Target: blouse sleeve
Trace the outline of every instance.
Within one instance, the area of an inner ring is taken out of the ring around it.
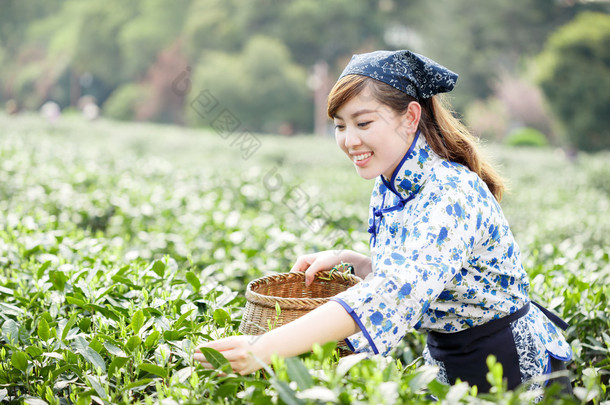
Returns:
[[[353,318],[360,328],[360,332],[346,340],[354,351],[386,354],[397,345],[428,309],[431,303],[440,295],[446,285],[461,269],[472,251],[476,237],[482,230],[476,220],[481,211],[472,205],[477,199],[473,193],[472,181],[463,188],[470,192],[465,193],[454,182],[455,190],[442,189],[437,193],[432,193],[425,198],[415,200],[413,205],[405,207],[408,224],[403,224],[404,232],[398,247],[392,249],[386,248],[375,264],[373,272],[362,282],[333,298],[336,302],[340,303]],[[377,242],[386,243],[385,239]]]

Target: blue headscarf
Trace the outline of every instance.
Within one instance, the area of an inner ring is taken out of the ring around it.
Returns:
[[[372,78],[387,84],[417,99],[424,99],[432,97],[436,94],[451,91],[456,83],[458,75],[445,67],[426,57],[407,50],[397,51],[377,51],[365,54],[355,54],[342,73],[339,79],[347,75],[357,74]]]

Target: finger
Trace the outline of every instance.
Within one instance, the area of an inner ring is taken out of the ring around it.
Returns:
[[[230,350],[235,347],[236,343],[234,337],[228,337],[223,339],[207,342],[199,346],[202,347],[206,347],[211,348],[220,352]]]
[[[314,260],[312,257],[313,255],[309,254],[311,255],[304,255],[297,258],[297,260],[291,269],[290,272],[304,272],[311,264]]]
[[[322,270],[321,265],[319,262],[314,262],[305,272],[305,280],[306,286],[309,286],[314,281],[316,273]]]

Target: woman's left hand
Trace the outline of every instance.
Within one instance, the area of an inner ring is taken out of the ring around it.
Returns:
[[[261,361],[267,363],[269,362],[262,350],[262,345],[259,345],[261,336],[247,336],[233,336],[218,340],[206,343],[201,347],[208,347],[216,350],[222,354],[229,362],[234,372],[243,375],[249,374],[263,367]],[[208,362],[200,351],[197,349],[194,355],[194,360],[199,361],[205,368],[214,369],[214,367]]]

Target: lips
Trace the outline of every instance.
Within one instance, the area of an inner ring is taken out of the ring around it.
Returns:
[[[364,153],[356,155],[353,155],[353,160],[356,161],[356,162],[365,160],[373,155],[372,151],[367,153]]]
[[[371,159],[373,155],[373,152],[364,152],[366,153],[352,154],[351,156],[353,161],[356,166],[362,167],[368,164],[368,163]]]

